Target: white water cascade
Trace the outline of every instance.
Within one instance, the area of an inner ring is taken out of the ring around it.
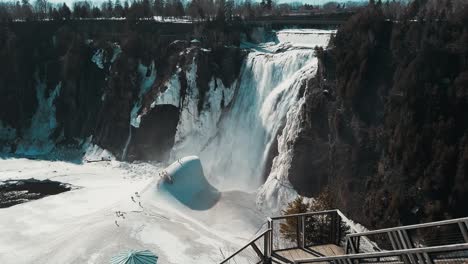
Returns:
[[[129,130],[127,139],[122,152],[121,160],[125,160],[127,156],[128,148],[132,138],[132,126],[130,123],[129,128]]]
[[[205,163],[208,175],[212,177],[214,183],[225,189],[254,190],[262,184],[262,176],[267,155],[278,131],[283,124],[288,110],[297,100],[300,84],[293,85],[298,78],[302,68],[307,67],[315,67],[316,63],[313,50],[291,50],[275,54],[260,52],[253,52],[248,55],[240,76],[241,80],[234,100],[230,109],[221,120],[218,134],[203,151],[201,156]]]
[[[253,48],[246,58],[242,67],[238,82],[229,87],[224,87],[220,80],[212,79],[203,110],[197,112],[198,92],[195,81],[196,71],[196,61],[186,73],[188,81],[188,99],[181,107],[181,113],[172,155],[172,159],[190,155],[198,155],[201,159],[207,176],[216,187],[225,190],[235,189],[249,191],[253,191],[260,187],[264,180],[262,176],[269,151],[274,141],[278,140],[279,156],[275,158],[269,178],[281,179],[286,183],[276,184],[269,184],[262,187],[259,199],[263,199],[278,193],[274,190],[264,190],[269,187],[279,189],[288,185],[287,176],[288,158],[286,145],[288,137],[297,133],[294,129],[299,127],[291,123],[296,117],[300,101],[299,91],[306,81],[315,75],[317,64],[313,48],[303,44],[314,40],[315,45],[326,46],[331,32],[313,30],[309,32],[302,30],[299,35],[290,30],[285,34],[278,33],[280,43],[256,46],[248,45]],[[178,87],[179,84],[170,85],[166,93],[173,93],[171,86]],[[163,93],[158,98],[163,98],[168,96]],[[292,191],[286,196],[292,196],[296,193]],[[287,43],[289,39],[297,43]],[[226,108],[222,110],[223,101]],[[323,34],[328,34],[326,39]]]

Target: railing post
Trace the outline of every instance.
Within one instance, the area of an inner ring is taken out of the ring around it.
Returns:
[[[406,230],[402,229],[397,231],[399,237],[402,245],[403,247],[403,249],[411,249],[412,247],[411,242],[410,244],[409,238],[407,234]],[[410,262],[413,263],[418,263],[412,254],[407,254],[407,256]]]
[[[356,251],[358,254],[360,250],[360,246],[361,242],[360,244],[361,239],[360,235],[359,237],[357,237]]]
[[[396,250],[404,249],[404,247],[400,238],[399,237],[398,231],[389,231],[388,234],[390,238],[392,245],[393,249]],[[406,264],[410,264],[410,260],[407,255],[401,254],[400,257],[402,261]]]
[[[464,241],[468,243],[468,235],[466,223],[458,222],[458,224],[464,239]]]
[[[301,233],[300,235],[301,227],[301,219],[303,219],[299,216],[294,217],[296,218],[296,240],[297,248],[300,248],[301,243],[300,239],[301,241]]]
[[[387,234],[391,243],[393,251],[394,250],[398,249],[398,247],[395,241],[391,231],[389,232],[387,232]]]
[[[272,250],[273,244],[273,223],[271,218],[269,218],[268,221],[268,225],[267,225],[269,232],[266,233],[264,239],[265,237],[264,244],[264,249],[265,247],[264,256],[265,260],[263,260],[267,263],[270,263],[273,249]]]
[[[354,243],[354,237],[347,237],[346,242],[346,254],[350,254],[349,253],[353,254],[358,253],[356,250]]]
[[[424,253],[423,254],[427,264],[434,264],[433,260],[432,259],[428,253],[426,252]]]
[[[269,237],[269,233],[271,232],[266,232],[264,236],[264,247],[263,260],[263,264],[267,264],[270,258],[269,255]]]
[[[301,248],[304,248],[305,246],[305,224],[304,222],[305,216],[302,215],[301,218],[301,226],[300,224],[301,228]]]
[[[336,218],[336,223],[335,228],[336,228],[335,232],[337,243],[337,245],[340,245],[341,241],[341,217],[336,210],[335,214]]]

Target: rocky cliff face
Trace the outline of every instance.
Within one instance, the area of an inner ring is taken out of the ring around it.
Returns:
[[[467,142],[468,132],[467,105],[468,71],[468,25],[465,20],[455,17],[450,19],[400,22],[388,22],[377,8],[370,8],[353,18],[339,30],[332,44],[332,48],[322,53],[318,77],[311,80],[305,92],[306,102],[299,117],[303,128],[300,134],[290,145],[294,152],[289,179],[299,193],[309,196],[315,196],[327,185],[336,195],[336,205],[354,219],[370,227],[379,227],[464,216],[468,215],[468,211],[463,202],[468,200]]]
[[[166,160],[173,143],[179,116],[178,106],[164,105],[150,107],[155,98],[166,89],[169,79],[178,73],[182,84],[188,82],[182,72],[195,61],[201,66],[195,76],[201,98],[199,102],[201,108],[209,80],[213,77],[220,78],[228,87],[238,75],[243,55],[239,48],[229,48],[229,44],[238,44],[240,32],[230,32],[227,28],[224,32],[208,31],[208,27],[213,25],[183,27],[179,25],[151,24],[137,21],[135,25],[116,22],[115,26],[97,22],[93,24],[71,21],[66,23],[52,22],[31,22],[0,25],[0,150],[21,155],[37,155],[46,154],[61,145],[79,147],[85,139],[91,136],[93,142],[111,151],[116,157],[129,159]],[[131,128],[132,117],[140,116],[138,126]],[[201,48],[200,42],[189,42],[195,38],[199,38],[206,50]],[[157,141],[161,148],[150,148]],[[168,37],[168,30],[174,30],[172,37]],[[123,157],[124,145],[128,151]],[[180,100],[185,100],[182,93]],[[129,140],[131,132],[134,136]]]

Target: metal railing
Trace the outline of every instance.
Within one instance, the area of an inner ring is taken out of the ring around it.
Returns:
[[[250,241],[244,246],[223,260],[220,264],[225,264],[233,263],[237,264],[244,263],[255,263],[257,264],[262,263],[266,263],[271,257],[271,253],[269,244],[271,233],[271,229],[269,228],[262,232]]]
[[[272,217],[268,219],[268,226],[272,231],[271,242],[271,252],[296,248],[304,249],[316,245],[333,244],[340,245],[343,230],[340,228],[341,224],[341,217],[338,213],[338,210],[326,210],[328,211],[312,212]]]
[[[230,263],[271,263],[271,259],[278,259],[287,263],[318,263],[351,264],[363,263],[370,264],[376,263],[401,264],[436,264],[441,263],[456,264],[460,263],[468,264],[468,217],[450,220],[413,225],[349,234],[343,240],[344,234],[342,219],[339,210],[330,210],[326,211],[303,213],[268,218],[268,228],[253,239],[243,247],[224,260],[221,264]],[[329,256],[317,255],[310,251],[310,247],[318,245],[334,244],[339,246],[346,242],[345,255],[337,256]],[[300,249],[310,253],[312,257],[294,260],[286,259],[279,254],[282,250]]]
[[[398,264],[457,264],[468,263],[468,243],[464,243],[460,244],[448,245],[441,246],[418,248],[399,250],[366,253],[352,254],[337,256],[322,257],[306,259],[298,259],[292,262],[296,264],[315,263],[349,264],[362,263],[371,264],[375,263]]]
[[[311,246],[326,244],[340,244],[342,235],[341,230],[341,217],[337,210],[329,210],[327,211],[313,212],[280,216],[268,218],[268,226],[266,230],[262,232],[240,249],[232,254],[219,264],[230,263],[259,263],[270,263],[271,258],[275,251],[280,251],[295,248],[299,248],[306,249]],[[253,250],[256,254],[251,254]]]
[[[441,221],[412,225],[383,229],[352,234],[346,236],[346,253],[362,253],[389,250],[397,250],[439,246],[464,243],[468,243],[468,218],[460,218],[458,219],[447,220]]]

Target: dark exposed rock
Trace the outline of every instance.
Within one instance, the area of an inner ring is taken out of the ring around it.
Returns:
[[[170,151],[174,143],[174,139],[178,122],[179,122],[179,110],[177,107],[170,105],[157,105],[148,113],[142,117],[141,126],[137,129],[132,127],[134,135],[129,150],[128,159],[166,161],[169,157]]]
[[[0,208],[5,208],[10,207],[14,205],[27,202],[32,200],[36,200],[50,195],[54,195],[68,191],[72,189],[71,185],[66,184],[55,181],[48,180],[26,179],[20,179],[18,180],[9,180],[0,182]]]
[[[0,149],[14,151],[18,143],[31,126],[31,120],[38,108],[36,91],[39,82],[46,85],[45,99],[60,85],[60,90],[54,101],[57,125],[48,137],[57,144],[78,146],[86,138],[92,136],[93,142],[110,151],[119,158],[128,139],[130,126],[130,113],[141,98],[141,106],[138,114],[142,115],[141,128],[131,128],[135,137],[130,141],[129,158],[162,160],[168,157],[168,151],[174,142],[175,128],[178,121],[179,107],[165,106],[150,108],[156,95],[166,89],[167,82],[174,74],[178,75],[181,86],[181,103],[184,102],[188,81],[185,73],[195,60],[198,67],[196,79],[199,97],[199,110],[205,107],[209,83],[212,79],[220,79],[226,87],[230,86],[239,74],[243,53],[237,48],[240,34],[237,29],[225,28],[220,31],[210,30],[220,26],[212,23],[186,26],[131,21],[123,23],[63,21],[65,22],[35,22],[0,24],[0,119],[3,125],[10,127],[16,131],[17,140],[0,139]],[[155,67],[156,80],[147,92],[142,93],[141,86],[142,75],[139,71],[139,65]],[[196,36],[202,41],[195,46],[190,41]],[[92,61],[98,53],[97,61]]]
[[[466,89],[468,46],[468,24],[455,21],[433,21],[417,22],[411,21],[396,23],[386,21],[377,8],[369,8],[354,17],[339,30],[333,44],[333,48],[322,53],[319,73],[309,84],[306,90],[306,104],[300,116],[304,129],[292,146],[294,153],[289,180],[302,195],[315,196],[328,185],[336,196],[336,206],[357,221],[374,228],[456,217],[468,216],[468,208],[464,203],[468,198],[467,143],[468,109]],[[329,92],[326,96],[323,92],[324,88]]]

